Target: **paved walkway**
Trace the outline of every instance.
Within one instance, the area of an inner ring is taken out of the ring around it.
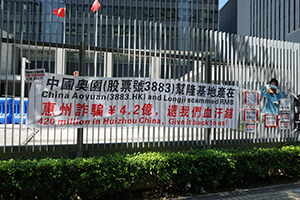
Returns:
[[[251,189],[246,189],[237,191],[209,194],[196,196],[188,197],[177,198],[176,200],[216,200],[220,199],[224,200],[300,200],[300,183],[292,183],[294,184],[289,184],[273,186],[264,187]]]

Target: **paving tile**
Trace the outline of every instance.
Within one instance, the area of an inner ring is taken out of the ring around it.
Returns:
[[[229,200],[300,200],[300,183],[297,182],[297,183],[281,185],[265,187],[249,189],[242,190],[238,191],[234,191],[218,193],[201,195],[192,197],[174,198],[172,199],[175,200]]]

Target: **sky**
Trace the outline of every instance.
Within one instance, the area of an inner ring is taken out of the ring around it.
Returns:
[[[226,4],[228,0],[219,0],[219,10]]]

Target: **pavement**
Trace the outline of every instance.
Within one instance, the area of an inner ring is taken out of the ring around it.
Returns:
[[[224,192],[220,193],[206,194],[197,196],[193,196],[177,198],[173,199],[174,200],[216,200],[220,199],[224,200],[300,200],[300,183],[296,183],[288,184],[272,186],[263,187],[250,189],[245,189],[236,191]]]

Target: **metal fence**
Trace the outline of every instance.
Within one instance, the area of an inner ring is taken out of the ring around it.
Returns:
[[[100,33],[82,28],[83,36],[79,39],[69,31],[62,35],[64,43],[44,42],[37,37],[33,40],[18,39],[10,32],[16,32],[16,26],[11,30],[1,28],[0,54],[1,70],[1,95],[5,100],[3,113],[7,112],[8,98],[22,98],[23,91],[26,98],[30,89],[30,82],[23,89],[24,78],[21,74],[22,68],[35,69],[44,68],[47,72],[70,75],[77,70],[86,76],[103,77],[140,77],[170,79],[193,82],[238,86],[240,98],[240,120],[238,126],[234,129],[175,128],[157,127],[124,127],[120,126],[113,128],[95,127],[91,126],[82,130],[82,135],[78,134],[79,129],[74,128],[60,129],[29,129],[21,124],[16,124],[12,115],[12,123],[8,124],[6,119],[0,126],[0,149],[2,153],[15,152],[45,152],[61,150],[72,151],[96,150],[118,148],[128,148],[165,147],[176,146],[257,143],[289,142],[298,141],[298,136],[293,124],[294,116],[292,111],[289,129],[271,128],[265,128],[262,122],[262,114],[257,124],[256,133],[246,133],[243,121],[244,91],[258,91],[267,84],[271,78],[276,77],[279,81],[279,89],[287,94],[293,105],[294,97],[290,93],[299,94],[299,61],[300,53],[299,44],[237,35],[194,28],[165,26],[161,23],[148,22],[129,19],[109,18],[101,15],[93,17],[89,14],[83,16],[81,20],[98,24],[102,27],[106,27],[105,34],[101,29]],[[260,97],[259,111],[260,115],[266,102],[264,98]],[[117,22],[109,31],[108,21]],[[30,62],[22,65],[22,60],[25,56]],[[91,45],[90,35],[94,35],[93,40],[97,45]],[[17,111],[13,100],[12,113]],[[26,30],[21,28],[21,35],[27,34]],[[0,27],[4,27],[2,18]],[[73,36],[78,39],[72,41]]]

